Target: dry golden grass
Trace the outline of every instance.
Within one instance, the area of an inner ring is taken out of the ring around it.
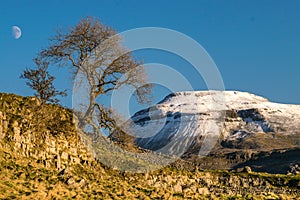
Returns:
[[[230,187],[218,182],[216,184],[212,183],[211,187],[216,189],[206,188],[205,182],[217,180],[216,177],[221,177],[236,176],[244,179],[250,177],[257,177],[263,180],[268,180],[270,184],[275,184],[269,188],[278,188],[287,186],[275,185],[280,182],[276,181],[280,178],[287,183],[293,178],[299,185],[300,181],[300,176],[275,175],[254,173],[252,174],[235,174],[228,172],[217,171],[205,172],[193,172],[181,170],[173,168],[166,168],[147,174],[137,174],[123,173],[105,167],[100,164],[92,166],[86,166],[76,165],[67,169],[64,175],[58,175],[59,172],[53,168],[45,168],[40,164],[38,164],[27,158],[21,158],[16,155],[5,153],[1,148],[0,155],[0,199],[98,199],[194,199],[292,199],[300,196],[299,191],[295,188],[294,194],[290,195],[284,194],[278,194],[262,190],[260,194],[229,194],[219,191],[231,191]],[[179,191],[176,187],[180,187]]]

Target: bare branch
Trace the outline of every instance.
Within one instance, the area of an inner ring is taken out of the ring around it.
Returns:
[[[48,48],[41,51],[40,56],[47,61],[62,66],[71,67],[76,72],[80,71],[86,77],[86,81],[89,86],[89,90],[90,100],[88,108],[82,116],[82,127],[88,123],[92,123],[93,119],[92,115],[95,114],[95,109],[98,110],[98,118],[100,126],[110,129],[114,126],[113,119],[109,110],[104,108],[96,102],[96,98],[118,89],[123,85],[130,85],[139,90],[135,93],[139,100],[147,99],[147,94],[151,93],[151,87],[147,87],[140,89],[146,82],[146,74],[141,66],[142,62],[135,59],[121,44],[121,38],[115,34],[118,33],[108,26],[104,25],[94,18],[88,17],[81,20],[78,24],[66,31],[61,30],[57,31],[57,35],[50,40],[51,44]]]
[[[24,70],[20,77],[20,78],[25,79],[27,79],[26,84],[27,85],[32,89],[36,91],[34,95],[40,99],[43,103],[49,102],[53,103],[57,103],[60,101],[55,97],[60,96],[66,96],[66,91],[60,91],[56,89],[55,88],[53,84],[55,77],[51,76],[48,71],[48,67],[49,63],[36,58],[34,61],[37,67],[37,69],[28,69]]]

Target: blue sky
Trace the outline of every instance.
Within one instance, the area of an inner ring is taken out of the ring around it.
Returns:
[[[169,28],[183,33],[194,39],[202,45],[214,60],[220,71],[227,90],[237,90],[246,91],[264,96],[271,100],[276,102],[300,104],[300,19],[300,1],[284,1],[268,0],[246,1],[242,0],[238,1],[229,0],[225,1],[206,0],[184,1],[112,1],[88,0],[90,1],[69,0],[35,1],[18,0],[14,1],[1,1],[0,14],[0,92],[8,92],[23,95],[32,95],[33,91],[26,87],[24,81],[19,79],[21,72],[27,67],[33,66],[32,60],[41,49],[48,46],[48,39],[55,34],[55,28],[73,26],[82,18],[86,16],[98,17],[102,22],[114,28],[119,32],[134,28],[151,26]],[[185,61],[166,52],[149,50],[135,53],[139,58],[143,58],[145,62],[156,62],[171,66],[185,74],[190,80],[196,89],[206,89],[201,77],[195,78],[192,70],[187,70],[189,64]],[[66,69],[59,69],[55,68],[50,71],[58,77],[56,84],[58,88],[72,88],[71,77]],[[10,28],[15,25],[19,26],[22,30],[22,37],[17,40],[12,37]],[[169,91],[162,89],[156,89],[156,100],[162,99]],[[71,106],[71,97],[63,100],[64,105]]]

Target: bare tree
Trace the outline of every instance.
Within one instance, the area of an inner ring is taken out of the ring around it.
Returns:
[[[96,125],[93,122],[93,115],[97,112],[98,120],[100,128],[106,128],[110,130],[117,128],[116,123],[112,115],[112,111],[96,102],[96,98],[102,95],[109,94],[114,90],[118,89],[123,85],[128,85],[133,86],[136,90],[135,94],[139,102],[147,102],[151,90],[151,86],[146,84],[146,75],[143,67],[141,67],[142,63],[134,58],[121,44],[121,40],[116,31],[109,27],[100,23],[98,19],[88,17],[81,20],[78,24],[66,31],[59,30],[54,38],[50,39],[51,43],[49,47],[41,51],[40,56],[52,63],[62,66],[67,66],[71,67],[74,77],[77,73],[81,73],[87,81],[89,88],[89,103],[85,112],[79,118],[80,120],[79,127],[82,128],[87,124]],[[95,129],[99,127],[94,127]]]
[[[55,97],[60,96],[66,96],[66,91],[60,91],[55,88],[53,84],[55,77],[49,74],[48,69],[48,67],[49,63],[45,61],[41,61],[40,59],[36,58],[34,61],[36,65],[37,69],[25,69],[21,75],[20,78],[25,79],[27,79],[26,84],[27,85],[32,89],[36,91],[34,95],[38,98],[44,103],[48,102],[53,103],[57,103],[60,101]]]

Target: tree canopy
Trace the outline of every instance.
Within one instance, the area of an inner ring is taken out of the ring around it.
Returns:
[[[36,91],[34,95],[38,98],[44,103],[48,102],[53,103],[58,103],[59,101],[60,100],[56,97],[59,96],[66,96],[66,91],[60,91],[55,88],[53,84],[55,77],[49,74],[48,69],[48,67],[49,63],[36,58],[34,61],[36,65],[36,69],[25,69],[19,78],[26,79],[26,83],[30,88]]]
[[[79,118],[81,128],[88,124],[93,125],[95,129],[97,128],[93,122],[95,113],[97,115],[100,128],[115,129],[117,125],[112,115],[112,110],[103,106],[96,101],[96,98],[102,95],[109,94],[111,91],[119,89],[122,85],[128,85],[133,86],[136,90],[135,94],[139,102],[148,102],[151,91],[151,85],[146,84],[146,74],[141,62],[133,57],[131,53],[121,44],[122,40],[115,30],[108,26],[103,24],[97,19],[91,17],[87,17],[79,21],[77,25],[71,27],[67,30],[60,29],[53,38],[50,39],[50,46],[40,52],[39,56],[48,62],[63,67],[71,67],[74,78],[78,73],[82,73],[89,86],[89,101],[88,106],[85,111]]]

